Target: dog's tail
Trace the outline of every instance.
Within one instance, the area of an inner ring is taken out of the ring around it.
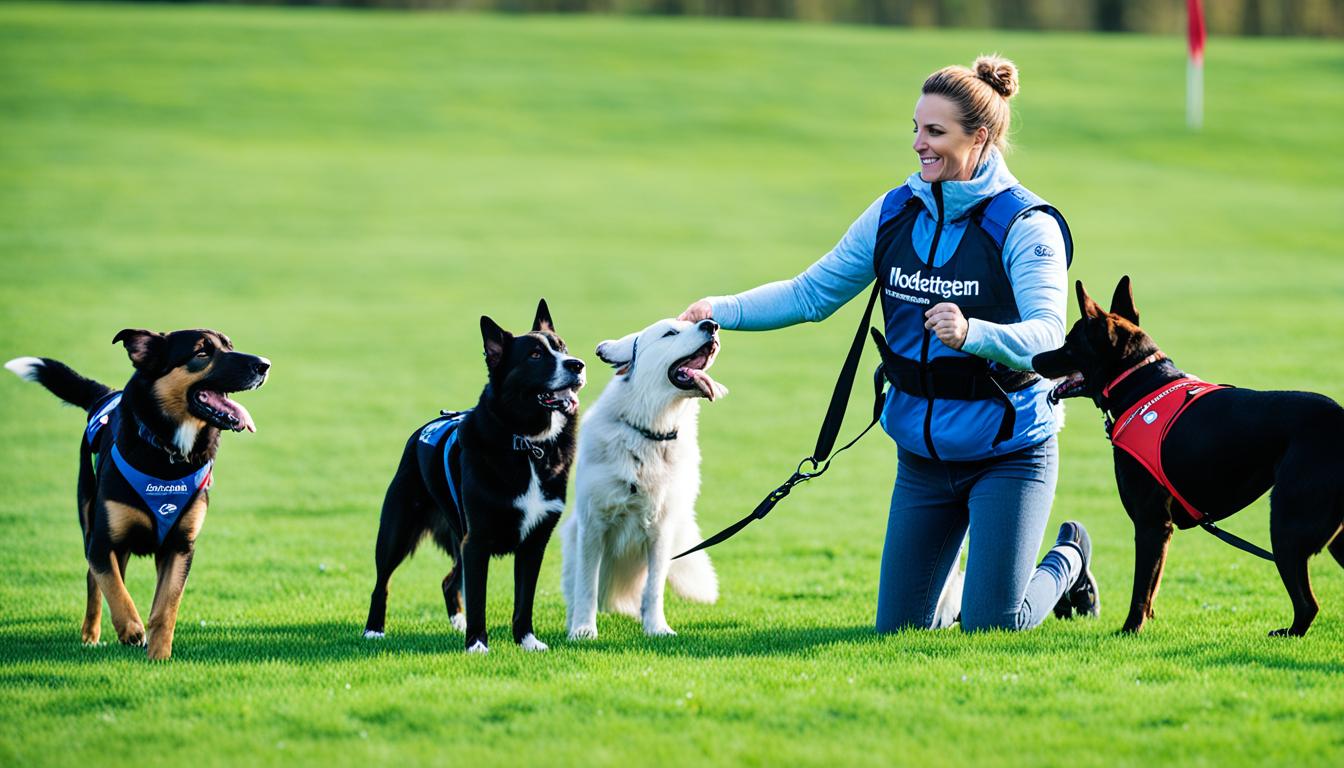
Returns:
[[[61,362],[47,358],[29,357],[19,357],[6,362],[4,367],[23,379],[38,383],[66,402],[79,407],[87,411],[101,398],[112,391],[109,387],[80,375]]]
[[[671,562],[668,575],[669,583],[677,594],[688,600],[705,603],[715,603],[719,595],[717,575],[706,551],[701,550]],[[702,540],[698,526],[693,519],[688,519],[678,532],[676,551],[680,552],[694,546]]]

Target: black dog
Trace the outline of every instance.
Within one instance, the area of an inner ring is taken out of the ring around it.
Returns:
[[[86,612],[81,636],[86,643],[95,644],[100,638],[102,598],[106,596],[116,633],[123,644],[146,645],[149,658],[158,660],[170,658],[178,608],[194,553],[194,542],[206,515],[210,477],[221,429],[256,431],[250,413],[226,394],[260,387],[271,365],[265,358],[234,351],[230,339],[214,330],[186,330],[164,334],[126,328],[115,335],[113,343],[123,343],[136,371],[120,393],[81,376],[58,361],[30,356],[9,361],[5,367],[27,380],[38,382],[60,398],[87,411],[88,421],[81,445],[77,496],[79,517],[88,567]],[[130,555],[155,555],[158,577],[148,625],[143,624],[123,581]]]
[[[1314,393],[1282,391],[1265,392],[1208,385],[1178,370],[1140,327],[1127,275],[1118,283],[1109,313],[1096,304],[1078,281],[1076,288],[1081,314],[1060,349],[1036,355],[1032,365],[1040,374],[1054,379],[1071,374],[1052,394],[1057,398],[1087,395],[1107,414],[1120,498],[1135,526],[1136,558],[1132,603],[1123,631],[1137,632],[1152,614],[1173,525],[1184,528],[1224,518],[1248,506],[1273,486],[1270,504],[1270,530],[1274,561],[1294,606],[1293,624],[1271,635],[1304,635],[1319,610],[1308,577],[1307,559],[1328,545],[1333,557],[1344,567],[1344,444],[1344,410],[1330,398]],[[1156,478],[1165,473],[1167,486]]]
[[[515,553],[515,595],[512,636],[525,650],[546,650],[547,646],[534,636],[532,624],[533,601],[545,547],[564,507],[568,474],[574,458],[579,389],[584,385],[584,362],[568,355],[565,344],[555,332],[545,301],[540,302],[531,333],[514,337],[485,316],[480,319],[489,379],[474,410],[447,414],[417,430],[408,441],[384,500],[376,546],[377,575],[364,635],[372,639],[384,636],[388,579],[426,534],[453,557],[454,565],[441,586],[452,625],[465,632],[468,652],[488,652],[485,597],[489,557]]]

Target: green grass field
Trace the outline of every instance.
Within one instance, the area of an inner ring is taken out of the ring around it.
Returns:
[[[1322,613],[1304,640],[1266,638],[1289,620],[1289,602],[1273,568],[1196,531],[1176,535],[1156,620],[1138,637],[1118,637],[1132,570],[1131,526],[1119,506],[1099,417],[1087,402],[1071,403],[1053,522],[1078,517],[1093,531],[1103,617],[1019,634],[906,633],[878,638],[870,629],[895,450],[876,434],[733,541],[712,551],[724,597],[712,608],[669,601],[676,637],[650,641],[629,618],[602,616],[600,640],[576,646],[564,639],[558,538],[544,563],[536,620],[551,653],[528,656],[508,642],[512,565],[497,560],[490,586],[491,655],[467,658],[438,595],[447,557],[427,546],[395,576],[385,642],[362,640],[379,504],[406,435],[440,408],[471,405],[483,380],[477,315],[521,327],[544,294],[570,347],[595,364],[594,345],[681,310],[692,299],[792,276],[829,248],[863,207],[914,169],[908,125],[919,83],[931,69],[999,50],[1021,65],[1024,89],[1015,104],[1013,171],[1068,214],[1079,246],[1073,273],[1105,297],[1121,273],[1133,274],[1146,326],[1185,370],[1246,387],[1311,389],[1344,399],[1344,101],[1344,49],[1336,42],[1213,39],[1208,49],[1206,130],[1183,128],[1184,47],[1180,39],[597,18],[494,17],[289,10],[3,4],[0,8],[0,357],[50,355],[110,384],[125,382],[130,366],[110,338],[121,327],[215,327],[276,364],[266,388],[243,396],[261,431],[226,436],[170,663],[148,664],[142,649],[79,644],[85,585],[73,493],[81,415],[11,376],[0,381],[0,765],[468,764],[1033,765],[1339,765],[1344,759],[1344,575],[1328,556],[1312,561]],[[728,334],[715,375],[734,392],[702,413],[704,478],[698,511],[706,534],[740,517],[808,451],[859,309],[852,304],[827,323],[766,334]],[[130,566],[130,590],[147,616],[154,569],[143,559]],[[1264,500],[1227,527],[1267,544]],[[609,376],[595,367],[585,397],[591,403]]]

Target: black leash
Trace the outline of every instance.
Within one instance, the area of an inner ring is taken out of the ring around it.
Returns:
[[[1270,552],[1261,548],[1254,544],[1218,527],[1211,521],[1204,519],[1199,522],[1203,529],[1221,540],[1243,551],[1274,563],[1274,557]]]
[[[861,356],[864,340],[871,321],[872,312],[881,288],[880,281],[875,281],[869,300],[838,378],[812,454],[800,462],[790,478],[764,498],[749,515],[692,548],[677,555],[673,559],[713,546],[730,538],[754,520],[764,518],[796,485],[824,474],[834,457],[859,441],[880,419],[884,399],[882,395],[885,381],[880,367],[874,377],[875,399],[872,420],[859,435],[832,454],[832,450],[838,437]],[[810,465],[810,471],[804,471],[804,465]]]

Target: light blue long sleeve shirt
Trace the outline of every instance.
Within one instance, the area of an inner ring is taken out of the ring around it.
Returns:
[[[1003,247],[1003,258],[1021,320],[1011,324],[999,324],[970,318],[963,351],[1021,370],[1030,370],[1033,355],[1062,346],[1068,295],[1064,238],[1058,224],[1051,215],[1036,210],[1023,216],[1010,230]],[[772,330],[806,321],[817,322],[830,316],[874,280],[873,256],[884,192],[856,219],[833,249],[793,279],[769,283],[736,295],[709,297],[714,319],[728,330]],[[970,220],[956,221],[982,200],[1017,184],[997,150],[993,150],[970,181],[942,182],[945,223],[933,266],[941,266],[953,255]],[[914,173],[905,182],[930,211],[936,211],[930,184]],[[915,220],[914,242],[929,242],[932,228],[938,223],[927,213]]]

